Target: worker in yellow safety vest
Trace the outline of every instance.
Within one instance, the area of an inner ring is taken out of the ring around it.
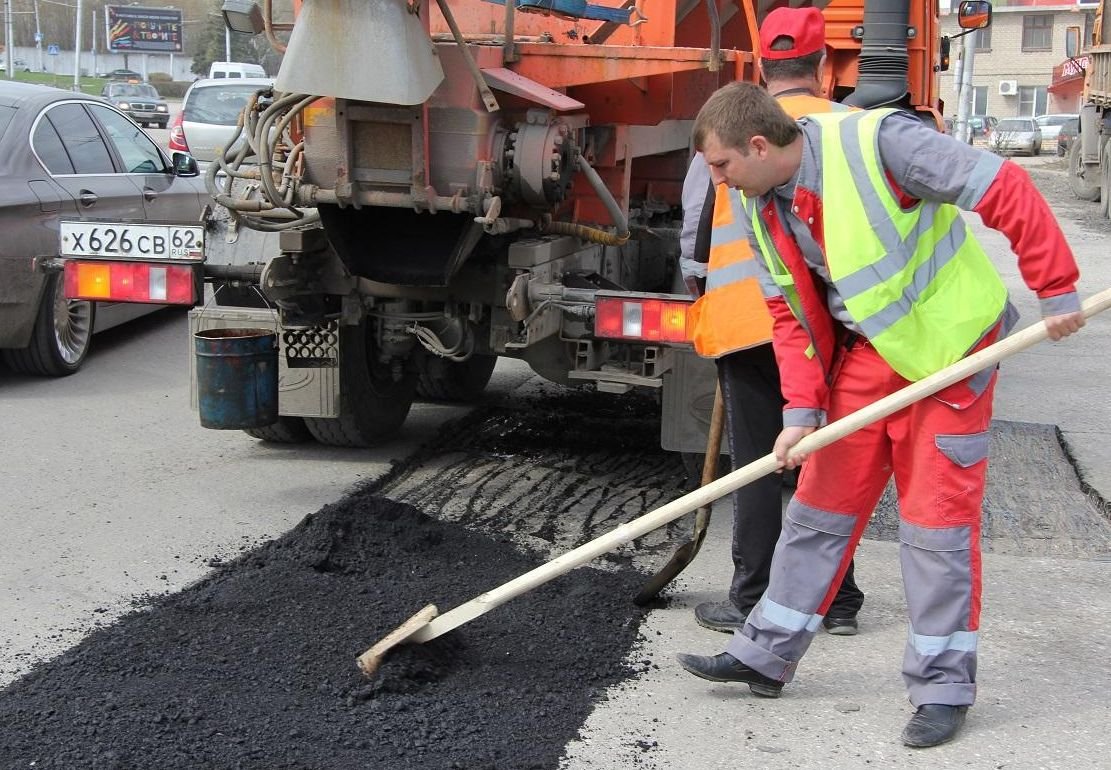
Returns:
[[[684,225],[681,234],[681,266],[687,288],[698,298],[691,311],[694,347],[699,354],[716,360],[726,414],[726,430],[734,469],[770,453],[783,426],[779,373],[771,344],[772,323],[757,277],[754,253],[743,233],[740,193],[724,184],[713,186],[705,160],[700,153],[693,160],[683,186]],[[727,633],[743,627],[747,616],[767,588],[772,555],[781,530],[783,476],[772,474],[733,492],[733,575],[727,600],[701,603],[694,609],[698,624]],[[761,72],[770,92],[792,117],[850,109],[819,96],[825,62],[824,18],[818,9],[812,8],[780,8],[769,13],[760,28]],[[839,635],[855,635],[863,593],[857,588],[851,563],[823,624],[828,632]]]

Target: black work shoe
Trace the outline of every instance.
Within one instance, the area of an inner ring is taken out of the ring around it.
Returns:
[[[712,657],[679,653],[676,658],[682,668],[698,677],[715,682],[742,682],[748,684],[753,694],[774,699],[780,696],[783,684],[752,669],[727,653],[722,653]]]
[[[721,602],[705,602],[697,605],[694,612],[696,620],[700,625],[711,630],[729,633],[744,627],[748,615],[742,613],[730,600]]]
[[[965,720],[967,706],[955,706],[940,704],[926,704],[919,706],[902,733],[902,742],[909,747],[922,748],[935,746],[952,740]]]
[[[847,636],[856,635],[859,631],[857,618],[853,617],[839,617],[825,616],[822,621],[822,625],[828,633],[832,635]]]

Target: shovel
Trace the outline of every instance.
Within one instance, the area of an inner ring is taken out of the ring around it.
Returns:
[[[398,628],[359,656],[357,664],[366,676],[373,676],[388,651],[400,643],[425,643],[450,631],[610,550],[635,539],[778,469],[775,454],[769,454],[572,550],[441,615],[434,605],[428,605]],[[829,424],[802,439],[794,448],[799,453],[812,453],[862,428],[1047,338],[1045,322],[1039,322],[841,419]],[[1089,318],[1111,306],[1111,289],[1107,289],[1083,302],[1084,317]]]
[[[698,508],[691,540],[679,546],[670,559],[658,572],[643,585],[632,601],[638,606],[644,606],[653,600],[665,586],[671,582],[696,556],[705,538],[710,521],[712,509],[712,501]],[[719,463],[724,420],[724,407],[720,382],[716,388],[700,485],[704,487],[716,478]]]

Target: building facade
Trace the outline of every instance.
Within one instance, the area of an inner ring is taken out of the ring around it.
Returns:
[[[994,0],[991,26],[972,33],[976,42],[972,80],[974,89],[972,115],[993,115],[997,118],[1078,112],[1080,104],[1082,54],[1090,45],[1096,2],[1064,2],[1057,0]],[[951,70],[941,73],[941,92],[946,104],[945,115],[955,117],[958,107],[957,78],[960,72],[959,58],[963,48],[963,38],[953,39]],[[960,32],[955,16],[943,4],[941,22],[942,34],[954,35]],[[1081,55],[1072,60],[1066,58],[1066,38],[1071,28],[1081,43]]]

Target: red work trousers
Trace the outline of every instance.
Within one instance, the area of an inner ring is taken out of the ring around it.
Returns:
[[[961,410],[930,396],[811,455],[804,465],[795,496],[786,509],[783,530],[773,558],[768,589],[726,650],[759,672],[789,682],[831,604],[861,536],[889,478],[894,474],[900,510],[900,558],[910,626],[902,670],[912,704],[970,705],[974,700],[981,585],[980,528],[994,381],[993,373],[981,395]],[[844,356],[833,383],[828,414],[831,421],[857,411],[909,384],[889,367],[870,344],[858,341]]]

